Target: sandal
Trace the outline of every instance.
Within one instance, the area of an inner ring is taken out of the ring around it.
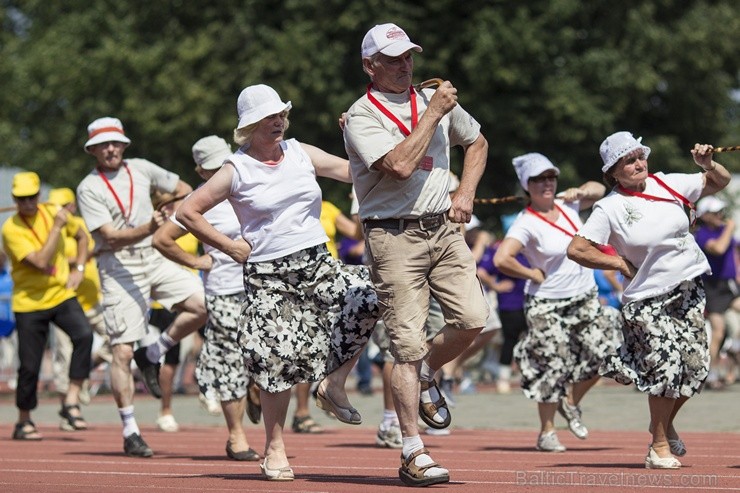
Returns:
[[[250,447],[244,451],[234,451],[231,446],[230,441],[227,440],[225,450],[228,458],[237,461],[258,461],[262,458],[255,450]]]
[[[342,407],[337,404],[326,394],[317,390],[316,399],[317,407],[334,415],[338,420],[347,424],[358,425],[362,423],[362,418],[358,410],[353,407]]]
[[[26,420],[16,424],[14,430],[12,437],[15,440],[40,441],[43,437],[38,431],[34,423],[30,420]]]
[[[435,402],[426,403],[419,400],[419,416],[429,427],[437,429],[443,429],[448,427],[451,422],[451,414],[444,398],[435,380],[427,382],[423,381],[421,382],[421,391],[422,393],[432,388],[435,388],[439,397]],[[447,418],[441,423],[434,420],[434,417],[440,409],[445,409],[447,412]]]
[[[59,412],[59,416],[63,418],[62,422],[60,424],[60,429],[64,431],[76,431],[87,430],[88,426],[84,419],[81,415],[77,416],[73,416],[69,411],[73,409],[80,410],[80,406],[76,403],[71,405],[64,405]]]
[[[312,419],[313,418],[309,415],[300,417],[294,416],[292,427],[293,432],[298,433],[321,433],[324,431],[322,427]]]
[[[249,381],[246,397],[247,408],[246,413],[250,421],[255,424],[259,424],[261,417],[261,411],[260,390],[256,383]]]
[[[425,447],[413,453],[407,460],[401,454],[401,466],[399,469],[399,477],[403,483],[409,486],[422,487],[442,483],[449,482],[449,474],[444,474],[436,476],[424,476],[425,471],[433,467],[441,468],[441,466],[434,461],[424,466],[417,466],[414,461],[418,456],[424,454],[429,455],[429,452]]]

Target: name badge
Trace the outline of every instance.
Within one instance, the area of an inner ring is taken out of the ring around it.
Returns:
[[[430,156],[424,156],[421,160],[419,164],[418,169],[420,169],[426,171],[431,171],[433,168],[433,158]]]

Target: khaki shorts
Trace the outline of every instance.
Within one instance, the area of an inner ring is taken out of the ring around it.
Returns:
[[[195,293],[204,298],[203,284],[199,277],[164,257],[151,246],[141,248],[125,248],[113,253],[104,251],[98,258],[98,268],[100,274],[106,332],[109,336],[111,345],[136,342],[146,335],[148,323],[148,312],[151,300],[155,300],[169,310],[176,304],[185,300]]]
[[[441,227],[425,231],[417,228],[401,231],[376,227],[366,227],[366,245],[370,266],[371,278],[375,286],[384,323],[391,341],[390,352],[397,361],[406,362],[421,360],[426,354],[427,349],[425,324],[429,313],[430,294],[440,303],[446,326],[462,330],[479,329],[485,326],[489,311],[488,304],[484,297],[481,285],[476,275],[476,263],[457,226],[446,221]]]

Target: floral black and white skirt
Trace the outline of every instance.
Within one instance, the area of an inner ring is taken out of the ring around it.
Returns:
[[[198,383],[200,392],[208,398],[223,401],[240,399],[246,395],[248,379],[243,356],[237,341],[237,324],[242,308],[245,297],[244,292],[230,295],[206,295],[205,299],[208,318],[205,334],[205,340],[196,365],[195,376]]]
[[[703,314],[705,306],[704,288],[700,277],[682,283],[669,292],[655,297],[626,304],[621,310],[625,319],[624,342],[617,354],[607,358],[599,373],[624,384],[634,383],[640,391],[653,395],[671,398],[690,397],[700,392],[709,370],[709,360],[708,335]]]
[[[584,294],[564,299],[547,299],[528,295],[524,307],[528,326],[528,330],[524,338],[515,346],[514,355],[521,371],[521,386],[526,397],[541,403],[554,403],[565,395],[569,384],[586,380],[596,376],[606,355],[615,351],[618,330],[621,328],[621,317],[618,311],[601,306],[595,289]]]
[[[331,256],[323,244],[271,261],[244,264],[246,298],[239,322],[238,339],[245,361],[247,372],[262,390],[275,393],[290,389],[294,384],[319,381],[361,351],[368,341],[379,314],[376,294],[365,266],[343,264]]]

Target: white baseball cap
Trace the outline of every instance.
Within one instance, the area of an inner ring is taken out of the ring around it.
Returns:
[[[125,136],[122,123],[119,119],[110,117],[103,117],[95,120],[87,126],[88,135],[88,139],[84,146],[86,153],[90,146],[106,142],[121,142],[127,145],[131,143],[130,139]]]
[[[237,129],[243,128],[250,125],[258,122],[268,116],[280,113],[291,109],[292,105],[290,101],[286,103],[282,101],[277,92],[269,86],[262,84],[245,87],[239,95],[237,103],[238,123]]]
[[[726,203],[720,199],[714,196],[706,196],[697,202],[696,207],[696,211],[697,217],[700,217],[706,213],[714,213],[719,212],[727,207]]]
[[[556,175],[559,176],[560,172],[558,168],[546,157],[539,153],[529,153],[513,158],[512,162],[516,173],[522,187],[526,192],[528,189],[528,182],[529,178],[537,176],[548,170],[554,170]]]
[[[200,139],[192,146],[192,152],[193,158],[197,165],[204,170],[215,170],[220,168],[225,160],[232,154],[229,144],[223,139],[215,135],[211,135]]]
[[[619,159],[635,150],[641,149],[646,160],[652,149],[641,144],[642,137],[635,139],[631,133],[625,131],[621,131],[613,134],[606,138],[601,144],[599,150],[603,163],[602,172],[605,173],[619,161]]]
[[[399,56],[409,50],[414,50],[418,52],[423,52],[422,48],[418,45],[413,43],[405,32],[399,27],[392,23],[388,23],[375,26],[366,33],[362,43],[361,54],[362,58],[367,58],[379,52],[385,55],[393,57]]]

